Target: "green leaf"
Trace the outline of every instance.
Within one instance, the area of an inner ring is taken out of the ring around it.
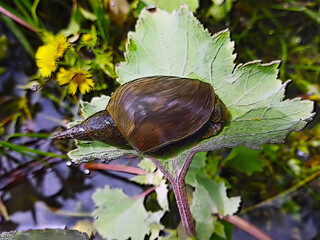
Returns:
[[[218,79],[231,74],[234,67],[234,62],[235,56],[233,52],[234,43],[230,41],[229,32],[225,31],[219,33],[212,36],[203,27],[187,8],[183,7],[179,10],[170,14],[164,11],[158,10],[152,13],[145,10],[141,13],[138,21],[136,25],[136,32],[129,32],[125,56],[126,61],[121,63],[116,69],[119,80],[122,84],[141,77],[160,75],[187,77],[200,79],[210,83],[214,83]]]
[[[96,15],[81,7],[78,8],[81,13],[85,19],[89,20],[93,22],[97,20],[97,16]]]
[[[207,175],[204,169],[204,168],[206,165],[206,152],[199,152],[201,153],[197,153],[193,158],[193,161],[192,161],[188,170],[188,172],[185,179],[186,182],[194,187],[196,184],[196,177],[197,175],[201,175],[205,177],[207,177]]]
[[[75,240],[73,239],[81,240],[88,240],[89,238],[87,234],[74,230],[70,230],[50,229],[46,229],[44,230],[31,230],[20,232],[13,231],[0,234],[0,239],[7,240],[34,240],[53,239]]]
[[[102,162],[109,161],[128,155],[136,156],[138,155],[136,151],[132,150],[121,150],[115,147],[113,147],[103,143],[95,141],[85,142],[87,141],[76,141],[76,144],[77,148],[71,151],[67,154],[68,156],[73,162],[78,164],[91,161],[96,159],[100,159]]]
[[[125,56],[126,61],[120,64],[116,70],[119,77],[119,82],[124,83],[141,77],[157,75],[168,75],[200,79],[213,85],[216,93],[228,108],[230,115],[230,121],[218,135],[203,141],[191,150],[194,152],[218,150],[225,147],[232,148],[243,145],[251,149],[258,149],[263,143],[283,143],[285,138],[290,131],[299,131],[313,118],[313,102],[296,99],[283,101],[285,88],[288,82],[284,83],[277,79],[279,63],[278,61],[267,64],[256,61],[235,67],[233,49],[234,44],[230,40],[228,30],[211,36],[191,13],[184,6],[179,11],[170,14],[164,11],[158,10],[154,12],[142,11],[134,32],[130,32]],[[167,171],[174,176],[178,174],[189,152],[185,151],[176,157],[176,163],[169,159],[161,161]]]
[[[217,219],[216,214],[231,215],[237,212],[240,202],[240,197],[235,197],[229,198],[227,195],[226,187],[224,182],[217,183],[217,182],[211,180],[205,170],[206,162],[206,153],[197,153],[194,157],[185,179],[187,184],[189,184],[195,188],[193,195],[193,202],[190,209],[196,222],[197,237],[200,239],[210,239],[210,236],[214,233],[225,239],[224,227]]]
[[[225,19],[227,15],[230,11],[232,7],[234,0],[212,0],[212,5],[207,14],[208,15],[219,21]]]
[[[241,200],[240,197],[236,197],[228,198],[226,188],[224,182],[217,183],[211,180],[206,178],[198,177],[196,184],[196,190],[194,194],[194,201],[191,208],[200,220],[207,219],[213,214],[231,215],[235,214],[238,210],[239,206]],[[199,214],[200,211],[203,214]]]
[[[90,102],[82,101],[82,100],[80,101],[81,109],[82,114],[84,118],[88,118],[89,117],[95,113],[106,109],[106,105],[107,106],[110,99],[110,97],[108,96],[102,95],[99,97],[93,97],[91,101]]]
[[[237,170],[245,173],[250,176],[251,175],[255,172],[258,171],[262,171],[264,165],[264,161],[259,157],[261,152],[248,149],[242,146],[233,149],[226,159],[224,160],[226,161],[225,165],[228,166],[232,167]]]
[[[161,171],[160,170],[154,171],[156,170],[156,166],[153,164],[151,160],[147,158],[143,158],[137,166],[147,171],[148,173],[144,175],[138,175],[131,178],[131,181],[133,181],[140,184],[147,185],[153,185],[158,186],[162,183],[163,179],[163,175]]]
[[[297,98],[283,101],[285,88],[288,82],[284,83],[277,79],[279,63],[278,61],[263,65],[259,60],[234,67],[234,43],[230,41],[229,31],[223,31],[212,36],[203,27],[186,7],[182,7],[181,9],[170,14],[158,9],[152,13],[144,9],[139,16],[135,31],[129,33],[126,47],[125,60],[115,69],[119,77],[118,81],[123,84],[132,80],[142,77],[158,75],[167,75],[200,79],[213,85],[216,93],[228,108],[230,115],[230,120],[217,135],[209,139],[204,140],[190,150],[186,147],[181,153],[174,158],[158,159],[164,167],[174,178],[179,175],[186,158],[192,153],[218,150],[225,147],[232,148],[243,145],[251,149],[258,149],[263,143],[282,143],[289,132],[301,130],[313,117],[313,102]],[[118,155],[133,154],[122,150],[118,150]],[[116,148],[109,148],[112,152]],[[83,153],[85,158],[89,158]]]
[[[228,198],[224,182],[217,183],[207,178],[197,176],[196,180],[195,189],[196,189],[193,195],[194,199],[190,209],[194,218],[196,222],[196,229],[199,239],[209,239],[211,235],[215,232],[217,227],[217,229],[220,236],[223,235],[222,231],[221,226],[216,224],[216,218],[213,214],[230,215],[235,214],[238,210],[241,201],[240,197],[234,197]]]
[[[159,234],[159,230],[162,228],[159,222],[165,211],[159,211],[154,213],[146,211],[143,203],[145,198],[131,198],[126,195],[119,189],[111,189],[107,186],[103,189],[99,189],[94,193],[92,197],[98,208],[92,213],[97,219],[94,224],[99,233],[105,238],[121,240],[124,239],[144,239],[145,235],[149,234],[151,226],[153,231],[152,235],[156,235],[155,231],[158,229],[157,235]]]
[[[143,0],[144,3],[148,5],[153,5],[168,12],[171,12],[176,9],[179,9],[182,4],[186,4],[192,12],[195,12],[196,10],[199,6],[199,0],[174,0],[176,1],[168,0]]]
[[[166,184],[166,180],[162,180],[160,184],[156,188],[155,190],[157,194],[157,199],[160,206],[164,211],[169,211],[168,196],[168,184]]]

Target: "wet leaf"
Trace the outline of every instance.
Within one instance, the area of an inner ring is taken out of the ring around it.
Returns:
[[[152,234],[155,235],[156,229],[161,230],[160,220],[164,213],[164,211],[153,212],[147,212],[143,204],[144,198],[139,197],[137,198],[131,198],[123,193],[121,189],[111,189],[107,186],[103,189],[99,189],[94,193],[92,197],[98,208],[92,213],[97,219],[94,224],[98,231],[104,238],[111,239],[124,240],[129,238],[133,240],[136,239],[144,239],[145,235],[149,234],[151,227],[153,230]]]
[[[119,149],[100,142],[94,141],[87,142],[85,141],[77,141],[76,146],[77,144],[77,148],[73,150],[68,153],[68,157],[75,163],[82,163],[91,161],[95,159],[99,159],[103,162],[105,161],[109,161],[128,155],[136,156],[138,155],[136,151],[132,150],[119,150]]]

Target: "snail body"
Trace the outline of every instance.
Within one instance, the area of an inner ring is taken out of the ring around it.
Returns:
[[[201,138],[207,138],[218,133],[222,124],[228,120],[229,114],[227,109],[223,103],[214,92],[213,87],[209,84],[198,80],[168,76],[155,76],[153,77],[146,77],[131,81],[121,86],[112,96],[105,110],[99,112],[93,115],[80,124],[73,127],[57,135],[53,136],[54,139],[65,139],[72,138],[80,140],[95,140],[119,147],[131,147],[135,149],[139,152],[146,153],[155,152],[165,147],[187,140],[197,140]]]

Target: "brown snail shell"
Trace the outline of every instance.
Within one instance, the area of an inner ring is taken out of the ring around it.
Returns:
[[[227,109],[220,99],[215,95],[213,87],[209,84],[199,80],[167,76],[155,76],[141,78],[127,83],[121,86],[112,96],[106,109],[93,115],[82,123],[59,134],[52,138],[59,139],[73,138],[81,140],[97,140],[111,145],[123,147],[130,146],[140,152],[145,153],[154,152],[167,146],[188,139],[196,140],[202,138],[207,138],[215,134],[221,129],[221,125],[228,120],[229,115]]]

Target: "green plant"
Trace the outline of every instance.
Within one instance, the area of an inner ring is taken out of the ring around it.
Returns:
[[[197,78],[208,82],[214,86],[216,92],[229,109],[231,116],[231,120],[218,135],[202,142],[192,147],[188,146],[178,156],[168,156],[163,159],[150,156],[144,156],[150,159],[172,184],[176,198],[183,225],[189,235],[199,235],[200,239],[207,239],[214,232],[213,223],[216,219],[213,214],[232,215],[238,210],[240,198],[227,198],[225,184],[213,182],[203,171],[200,167],[189,179],[189,183],[196,189],[193,195],[192,213],[196,221],[196,228],[194,228],[185,190],[184,181],[190,164],[196,152],[219,150],[225,147],[233,148],[239,145],[244,145],[249,148],[256,149],[266,142],[281,143],[290,131],[299,131],[313,118],[313,102],[296,99],[283,101],[286,83],[282,84],[277,78],[279,62],[273,62],[269,64],[262,64],[256,61],[234,67],[233,43],[229,40],[229,31],[221,32],[213,36],[209,35],[192,15],[187,8],[183,7],[171,14],[161,10],[151,13],[146,10],[141,13],[136,27],[136,31],[129,34],[125,63],[121,63],[116,70],[121,84],[140,77],[156,75],[170,75],[184,77]],[[109,160],[126,155],[138,155],[133,151],[124,151],[96,142],[82,144],[78,142],[78,148],[69,153],[69,157],[76,162],[81,162],[96,158]],[[102,100],[96,100],[92,104],[96,102],[107,104],[107,99]],[[98,206],[105,205],[99,201]],[[208,215],[204,215],[204,208]],[[219,201],[225,203],[219,205]],[[102,214],[98,218],[104,218]],[[194,163],[199,164],[195,159]]]

